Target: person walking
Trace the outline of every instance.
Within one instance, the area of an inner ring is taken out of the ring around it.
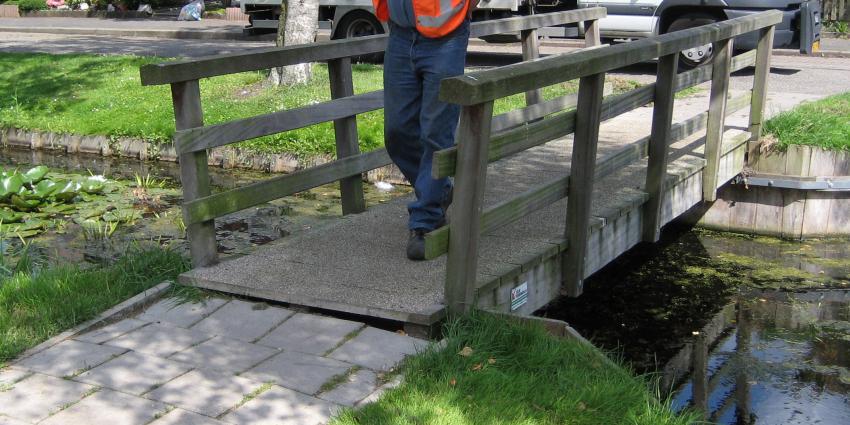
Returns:
[[[446,224],[446,210],[452,199],[452,183],[449,178],[433,179],[431,173],[433,152],[455,145],[454,137],[460,111],[460,106],[439,101],[440,80],[463,74],[469,36],[469,18],[472,7],[470,3],[478,0],[372,0],[377,16],[382,22],[389,22],[389,41],[384,57],[384,79],[385,145],[390,157],[414,188],[415,200],[408,204],[409,222],[409,235],[406,253],[410,260],[425,260],[424,235]]]

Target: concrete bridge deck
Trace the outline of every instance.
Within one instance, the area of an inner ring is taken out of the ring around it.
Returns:
[[[327,225],[258,249],[252,254],[188,272],[180,276],[181,283],[296,305],[400,321],[415,326],[431,326],[445,316],[443,297],[446,257],[424,262],[410,262],[405,256],[408,196],[389,203],[370,207],[365,213],[343,217]],[[555,203],[496,231],[483,235],[478,270],[478,303],[483,308],[510,305],[509,288],[523,281],[541,282],[530,290],[528,303],[516,312],[530,313],[548,302],[558,294],[558,254],[565,249],[564,238],[566,199]],[[588,276],[639,242],[641,233],[641,206],[648,197],[643,190],[647,164],[644,158],[595,183],[591,227],[585,270]],[[568,174],[572,139],[571,135],[491,164],[489,168],[485,204],[492,205],[511,196]],[[701,171],[705,162],[702,155],[704,130],[673,144],[668,171],[668,182],[662,223],[667,223],[701,201],[702,191]],[[652,107],[643,107],[603,123],[601,127],[597,161],[650,134]],[[739,142],[724,147],[725,158],[721,163],[720,182],[726,182],[741,170],[746,143]],[[674,123],[707,110],[708,91],[675,102]],[[769,96],[765,113],[770,116],[816,96],[773,92]],[[725,144],[746,130],[749,109],[745,108],[727,117]]]

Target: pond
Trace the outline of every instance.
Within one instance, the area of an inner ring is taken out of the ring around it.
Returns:
[[[582,297],[558,299],[537,314],[566,321],[600,347],[617,355],[638,372],[657,375],[663,392],[673,394],[673,407],[703,406],[708,419],[721,423],[771,424],[784,423],[845,423],[850,414],[850,271],[850,245],[847,240],[792,241],[718,233],[673,226],[665,231],[660,244],[637,247],[587,280]],[[686,375],[695,364],[701,373]]]
[[[187,253],[188,248],[180,206],[182,195],[179,184],[179,165],[165,162],[145,162],[89,155],[67,155],[50,152],[0,148],[0,169],[25,171],[37,165],[49,167],[48,178],[58,180],[81,180],[93,175],[105,177],[105,190],[97,195],[76,197],[66,214],[52,214],[45,216],[36,235],[25,233],[25,240],[31,250],[47,262],[97,263],[112,261],[133,244],[155,244]],[[217,219],[216,226],[219,253],[224,256],[244,254],[252,248],[322,224],[331,218],[341,216],[339,185],[326,185]],[[265,173],[242,170],[228,170],[211,167],[209,171],[213,191],[217,192],[247,185],[270,177]],[[388,190],[379,190],[372,185],[364,184],[367,206],[381,203],[409,192],[406,186],[395,186]],[[0,250],[9,253],[22,244],[15,232],[8,232],[0,238]],[[29,216],[26,221],[32,224],[36,220]]]

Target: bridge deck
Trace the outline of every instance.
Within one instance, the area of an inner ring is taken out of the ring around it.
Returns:
[[[427,262],[410,262],[405,257],[407,215],[405,205],[410,199],[405,197],[388,203],[371,207],[365,213],[343,217],[325,226],[259,248],[252,254],[188,272],[181,276],[180,282],[206,288],[293,304],[395,320],[418,325],[431,325],[443,317],[443,291],[446,256]],[[531,265],[558,253],[563,241],[566,199],[493,232],[483,235],[478,274],[479,286],[525,271]],[[489,165],[486,204],[491,205],[507,197],[569,173],[571,137],[552,142]],[[646,160],[627,167],[595,184],[592,227],[597,230],[642,204],[647,195],[641,190],[645,180]],[[598,152],[599,159],[650,133],[651,109],[645,106],[602,124]],[[702,169],[701,132],[674,145],[668,175],[671,181],[682,180]],[[708,93],[676,101],[674,122],[690,117],[707,109]],[[595,252],[588,251],[588,274],[599,269],[630,246],[612,248],[603,242]],[[812,96],[774,93],[769,96],[768,115],[786,109]],[[726,118],[727,128],[746,129],[748,107]],[[670,210],[664,217],[665,224],[677,214]],[[613,239],[619,231],[635,232],[633,228],[610,232]]]

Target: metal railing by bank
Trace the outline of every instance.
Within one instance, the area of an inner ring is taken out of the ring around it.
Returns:
[[[594,181],[648,156],[648,166],[642,205],[643,240],[653,242],[658,240],[670,143],[706,128],[705,165],[703,172],[703,201],[715,201],[720,163],[724,150],[724,123],[727,113],[750,104],[750,129],[732,141],[738,146],[760,137],[775,24],[781,21],[781,11],[769,11],[749,16],[623,44],[560,55],[468,74],[442,81],[440,99],[461,105],[462,109],[456,147],[435,153],[433,172],[434,177],[455,176],[455,191],[451,225],[426,235],[426,254],[430,259],[448,252],[445,287],[445,303],[450,313],[472,309],[481,290],[476,281],[480,236],[567,196],[564,241],[558,246],[562,260],[562,279],[567,293],[575,296],[581,294]],[[524,193],[484,210],[483,199],[488,163],[564,136],[574,134],[570,175]],[[549,110],[542,116],[527,117],[524,125],[502,131],[494,130],[493,100],[577,78],[580,82],[577,108],[568,111]],[[651,102],[653,106],[651,136],[596,162],[600,122]],[[606,71],[658,58],[657,79],[654,84],[603,99],[603,84]],[[673,102],[676,91],[711,80],[710,105],[708,111],[677,125],[672,125]],[[711,65],[681,74],[677,72],[678,53],[682,50],[713,42],[716,56]],[[755,63],[753,91],[741,98],[727,100],[730,72]],[[759,42],[756,50],[732,57],[734,36],[758,31]]]
[[[214,220],[225,215],[318,186],[340,181],[343,214],[359,213],[365,210],[361,173],[392,163],[384,148],[362,154],[359,150],[356,116],[384,107],[382,90],[354,95],[351,57],[383,52],[387,42],[387,35],[380,35],[279,48],[258,49],[241,53],[142,66],[140,70],[142,85],[170,84],[177,129],[174,140],[179,159],[184,197],[183,213],[188,235],[193,266],[200,267],[218,262]],[[331,101],[212,125],[204,125],[199,79],[222,75],[310,62],[328,62]],[[208,149],[254,138],[301,128],[330,121],[334,123],[337,160],[329,163],[224,192],[212,194],[210,189],[207,165]],[[539,56],[537,30],[543,27],[585,22],[587,46],[599,46],[598,19],[607,16],[603,7],[471,23],[470,37],[520,31],[522,38],[523,61],[536,60]],[[504,128],[523,123],[529,119],[559,108],[575,106],[575,97],[568,96],[542,103],[539,87],[525,89],[528,107],[493,119]]]

